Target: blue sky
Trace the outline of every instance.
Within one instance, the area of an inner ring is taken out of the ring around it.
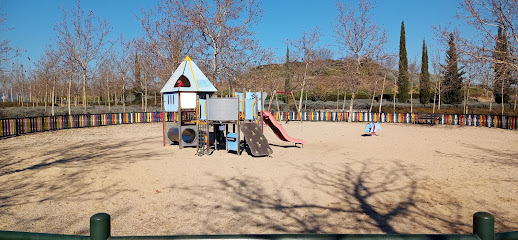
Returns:
[[[275,51],[277,56],[281,59],[285,54],[287,40],[299,38],[303,32],[318,26],[323,35],[320,44],[333,50],[336,58],[344,56],[335,45],[333,25],[338,13],[334,0],[262,0],[263,14],[259,25],[255,27],[261,45],[266,48],[270,48]],[[435,42],[432,25],[446,25],[450,22],[455,22],[454,17],[456,13],[458,0],[379,0],[373,13],[375,22],[387,31],[388,41],[386,52],[398,54],[401,21],[405,21],[408,58],[411,62],[415,57],[420,63],[422,40],[426,39],[429,49],[429,55],[439,48],[445,48]],[[57,7],[64,6],[71,9],[77,1],[69,0],[0,0],[0,7],[7,16],[6,26],[13,28],[10,32],[3,32],[1,38],[10,39],[11,45],[25,49],[21,58],[22,63],[29,64],[26,57],[30,57],[32,61],[36,61],[44,51],[46,45],[53,44],[54,28],[55,23],[59,21],[61,10]],[[96,15],[106,18],[113,27],[112,36],[116,38],[121,32],[127,39],[138,36],[143,32],[134,14],[139,12],[141,8],[148,8],[154,5],[156,1],[122,0],[83,0],[81,4],[85,10],[93,10]],[[357,0],[346,0],[354,4]]]

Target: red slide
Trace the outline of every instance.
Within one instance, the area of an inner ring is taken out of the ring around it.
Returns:
[[[307,143],[304,140],[300,139],[296,139],[289,136],[288,135],[282,126],[275,119],[269,111],[264,111],[263,114],[263,119],[267,125],[271,128],[278,138],[284,141],[290,142],[301,144],[303,145]]]

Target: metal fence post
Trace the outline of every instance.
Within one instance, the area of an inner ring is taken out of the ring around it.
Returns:
[[[105,213],[97,213],[90,218],[90,240],[107,240],[110,236],[111,235],[110,230],[110,215]]]
[[[494,216],[489,213],[485,212],[478,212],[473,215],[473,234],[477,236],[482,240],[494,240],[495,238],[494,225]]]

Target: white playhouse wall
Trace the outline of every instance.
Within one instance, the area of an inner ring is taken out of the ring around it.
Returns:
[[[181,102],[181,109],[192,109],[196,108],[197,93],[185,92],[180,93],[176,92],[177,93],[166,93],[163,95],[164,101],[164,110],[167,112],[177,112],[178,110],[178,103]],[[178,101],[178,97],[180,94],[180,101]]]

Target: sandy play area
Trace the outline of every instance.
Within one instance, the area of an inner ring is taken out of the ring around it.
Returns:
[[[7,230],[89,235],[89,217],[98,212],[108,212],[112,218],[112,235],[233,234],[258,233],[470,233],[472,229],[472,214],[478,211],[487,211],[495,215],[497,232],[518,230],[518,131],[479,127],[437,126],[394,124],[382,124],[383,129],[378,137],[362,137],[365,123],[291,122],[283,125],[290,136],[307,140],[303,149],[279,140],[269,128],[264,132],[274,152],[271,157],[254,158],[246,154],[239,156],[219,151],[210,156],[197,157],[195,148],[180,149],[176,146],[162,146],[162,125],[158,123],[124,125],[66,130],[32,134],[0,140],[0,230]]]

